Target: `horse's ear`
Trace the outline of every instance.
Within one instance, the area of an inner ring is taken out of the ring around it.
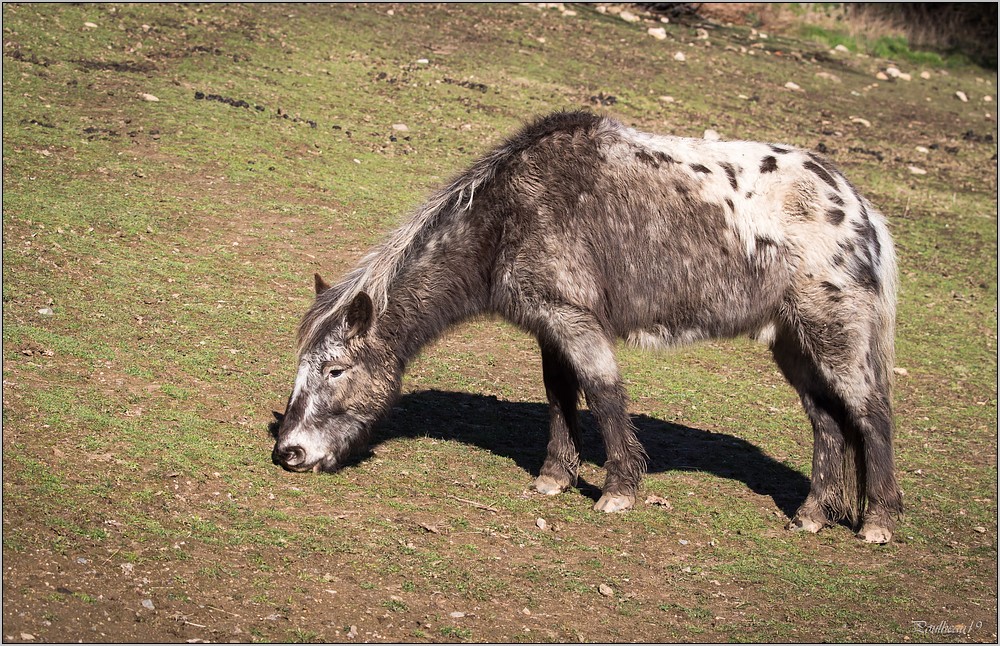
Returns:
[[[374,320],[374,306],[370,297],[364,292],[359,292],[354,298],[347,309],[346,317],[346,321],[348,328],[347,338],[353,338],[365,335],[369,330]]]
[[[326,283],[318,273],[314,273],[314,284],[316,295],[318,296],[329,289],[330,289],[330,285]]]

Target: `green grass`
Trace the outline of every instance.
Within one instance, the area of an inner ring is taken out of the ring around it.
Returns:
[[[808,52],[815,46],[777,36],[754,56],[739,52],[739,34],[713,33],[711,46],[688,47],[688,29],[668,24],[668,41],[655,41],[640,27],[580,6],[576,17],[511,6],[388,6],[5,5],[3,188],[4,515],[5,605],[50,618],[51,628],[12,618],[11,630],[58,642],[74,638],[63,609],[72,601],[98,617],[146,578],[167,608],[109,633],[139,642],[178,638],[175,614],[221,631],[197,638],[300,642],[340,640],[357,624],[361,640],[498,641],[888,641],[921,640],[908,622],[946,604],[957,618],[995,608],[996,526],[996,211],[995,144],[963,140],[966,131],[997,136],[979,106],[955,101],[956,88],[993,94],[997,75],[956,62],[910,59],[899,42],[879,55],[949,70],[931,83],[887,84],[873,91],[867,63],[800,63],[771,49]],[[783,532],[784,514],[799,502],[812,464],[809,423],[763,347],[748,341],[714,342],[671,353],[618,352],[640,434],[657,458],[641,492],[669,499],[671,509],[642,505],[624,515],[599,516],[590,509],[603,480],[599,439],[588,415],[581,486],[553,499],[527,493],[544,454],[546,413],[536,342],[505,323],[472,320],[424,350],[408,370],[404,398],[376,433],[371,457],[323,478],[284,473],[269,463],[271,410],[282,410],[294,372],[294,326],[311,299],[311,272],[335,279],[433,189],[533,113],[585,105],[600,91],[620,99],[608,111],[641,128],[697,136],[711,126],[727,137],[826,145],[853,182],[888,214],[897,240],[902,280],[897,348],[897,465],[908,508],[894,545],[870,550],[840,526],[812,537]],[[262,112],[194,98],[199,91],[260,104]],[[44,588],[42,572],[56,572],[79,597]],[[911,176],[916,146],[941,145],[919,160],[929,175]],[[811,80],[821,68],[843,77],[836,89]],[[872,119],[873,128],[848,130],[853,114]],[[848,151],[857,146],[883,152],[884,162]],[[789,78],[801,79],[802,97],[782,89]],[[601,582],[614,587],[614,600],[596,593]],[[83,555],[99,576],[73,564]],[[486,93],[447,80],[483,83]],[[993,627],[969,639],[989,641]]]

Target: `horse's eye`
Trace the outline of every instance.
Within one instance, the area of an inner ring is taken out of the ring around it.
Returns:
[[[326,366],[323,370],[324,376],[326,379],[331,380],[335,379],[343,375],[346,369],[336,366]]]

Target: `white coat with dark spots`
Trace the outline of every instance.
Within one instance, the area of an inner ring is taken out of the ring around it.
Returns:
[[[299,326],[299,374],[273,451],[275,461],[292,470],[333,470],[367,442],[372,425],[386,413],[399,391],[404,369],[417,352],[451,325],[473,316],[493,314],[519,325],[538,339],[551,415],[549,451],[534,486],[545,494],[559,493],[576,483],[580,440],[577,411],[581,392],[594,416],[607,450],[606,480],[596,509],[615,512],[632,507],[647,460],[626,412],[626,397],[614,352],[617,338],[642,347],[667,347],[704,339],[749,335],[769,345],[779,367],[798,392],[814,429],[812,489],[788,527],[814,532],[843,518],[856,525],[863,540],[888,542],[903,505],[894,472],[891,387],[896,289],[895,257],[885,219],[829,161],[813,153],[788,146],[749,142],[716,142],[646,134],[592,113],[558,113],[536,120],[474,164],[437,193],[342,280],[329,289],[317,276],[317,298]]]

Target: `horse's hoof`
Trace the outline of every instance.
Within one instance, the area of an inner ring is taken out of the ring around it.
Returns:
[[[809,518],[796,515],[787,525],[785,528],[791,531],[803,531],[816,534],[823,529],[825,525],[824,523],[818,522]]]
[[[607,513],[622,512],[630,508],[634,505],[635,499],[633,496],[625,496],[617,494],[604,494],[597,502],[594,507],[595,510]]]
[[[867,543],[878,544],[886,544],[892,541],[892,533],[889,529],[875,525],[865,524],[856,536]]]
[[[560,483],[554,478],[545,475],[541,475],[535,480],[534,485],[535,489],[540,493],[547,495],[556,495],[563,492],[569,487],[569,483]]]

